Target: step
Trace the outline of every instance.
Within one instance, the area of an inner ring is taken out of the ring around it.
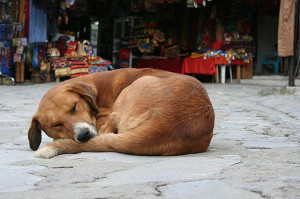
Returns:
[[[289,77],[287,76],[273,75],[271,76],[253,76],[253,78],[251,79],[241,79],[241,84],[259,85],[266,86],[288,86]],[[300,86],[300,79],[298,78],[296,78],[295,81],[295,86]]]

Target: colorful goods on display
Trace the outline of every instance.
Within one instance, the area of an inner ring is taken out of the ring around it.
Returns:
[[[61,8],[62,10],[66,10],[68,8],[72,8],[70,9],[74,8],[74,6],[75,0],[61,0]]]
[[[88,71],[89,74],[94,73],[103,72],[108,71],[108,68],[105,66],[104,65],[100,66],[94,65],[90,65]]]
[[[25,37],[19,37],[19,33],[23,31],[23,24],[21,23],[13,23],[4,22],[0,23],[0,54],[1,68],[0,70],[2,74],[5,74],[9,76],[13,76],[12,75],[11,67],[17,63],[26,61],[25,60],[27,51],[27,38]]]
[[[253,42],[253,38],[250,36],[246,34],[232,33],[227,33],[225,34],[225,38],[224,45],[222,40],[216,42],[212,44],[212,48],[208,48],[206,49],[200,50],[196,53],[192,53],[191,58],[194,58],[203,57],[204,60],[211,57],[217,57],[224,56],[229,64],[236,60],[240,60],[247,64],[250,63],[249,54],[249,53],[253,53],[255,52],[255,48]]]
[[[198,53],[193,53],[191,54],[191,58],[196,58],[203,57],[204,61],[205,60],[208,58],[215,57],[220,58],[218,57],[222,56],[226,57],[228,64],[230,64],[235,60],[241,60],[246,63],[250,63],[249,56],[249,55],[245,50],[245,49],[234,50],[234,49],[223,51],[225,50],[209,50]]]
[[[84,64],[80,65],[74,65],[70,67],[70,77],[73,78],[89,74],[89,68],[87,64],[86,65],[86,61]]]
[[[55,70],[55,77],[59,78],[60,77],[64,77],[69,76],[73,78],[97,72],[104,72],[108,70],[108,69],[112,69],[111,62],[100,57],[99,56],[95,57],[94,56],[89,58],[90,57],[84,56],[86,57],[81,57],[75,56],[77,57],[59,57],[53,60],[52,63],[52,69]]]
[[[128,42],[128,48],[138,48],[139,51],[143,53],[148,54],[153,52],[155,47],[159,47],[161,43],[165,42],[165,38],[164,34],[158,27],[158,23],[156,22],[151,21],[149,22],[141,23],[141,25],[134,27],[131,38]]]
[[[107,60],[105,60],[100,57],[95,57],[92,49],[92,45],[89,41],[85,40],[82,42],[74,41],[70,41],[67,45],[68,38],[64,36],[58,39],[58,42],[55,44],[48,43],[47,54],[49,63],[51,63],[52,70],[55,70],[55,77],[59,78],[60,77],[69,77],[73,78],[88,74],[90,73],[107,71],[108,69],[112,69],[111,62]],[[58,49],[56,46],[59,46]]]

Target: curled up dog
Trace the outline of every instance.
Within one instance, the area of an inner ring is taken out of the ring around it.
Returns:
[[[190,76],[152,69],[121,69],[107,72],[92,74],[68,80],[59,84],[48,91],[41,100],[38,109],[34,115],[28,133],[28,137],[31,149],[36,151],[34,156],[42,158],[50,158],[60,154],[69,154],[83,152],[106,152],[111,151],[130,154],[143,155],[176,155],[203,152],[207,150],[213,135],[214,122],[215,118],[214,110],[204,86],[196,79]],[[41,141],[41,130],[55,141],[39,149]]]

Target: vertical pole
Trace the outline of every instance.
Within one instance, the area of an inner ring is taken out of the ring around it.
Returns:
[[[219,69],[218,65],[215,65],[216,70],[215,81],[217,83],[219,83]]]
[[[288,71],[289,75],[289,84],[287,85],[291,86],[295,86],[295,82],[294,71],[295,60],[295,56],[291,56],[293,57],[290,57],[289,66],[289,73]]]
[[[294,72],[295,74],[295,67],[294,69],[295,64],[295,60],[296,50],[297,46],[296,45],[298,29],[298,16],[299,12],[298,0],[295,0],[295,22],[294,39],[294,56],[290,57],[289,68],[289,86],[295,86],[295,77]]]
[[[221,83],[224,84],[225,84],[226,78],[225,79],[226,71],[226,65],[221,65]]]
[[[240,83],[241,70],[241,66],[239,65],[237,65],[237,82]]]

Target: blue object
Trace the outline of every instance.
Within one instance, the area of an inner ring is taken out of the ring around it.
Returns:
[[[28,43],[34,43],[45,42],[47,39],[47,5],[48,1],[44,0],[30,0],[29,3],[30,16],[29,17],[29,28]]]
[[[267,54],[263,56],[262,71],[262,73],[264,69],[264,65],[272,65],[273,67],[273,71],[274,73],[278,73],[279,69],[279,64],[280,64],[282,59],[280,58],[282,57],[278,57],[277,53],[272,53],[274,54]]]
[[[0,67],[2,68],[0,70],[2,74],[12,77],[12,75],[13,75],[11,70],[4,65],[2,64]]]

